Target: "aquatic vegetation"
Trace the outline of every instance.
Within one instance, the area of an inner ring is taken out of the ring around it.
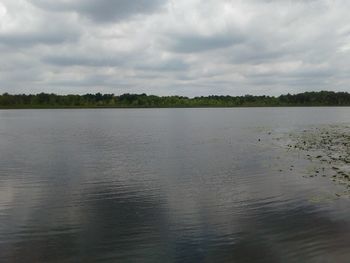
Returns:
[[[337,193],[337,196],[350,195],[350,126],[344,125],[325,125],[327,126],[315,127],[305,129],[300,132],[290,133],[289,136],[290,141],[286,146],[289,150],[301,152],[304,154],[306,159],[315,164],[314,168],[309,171],[309,177],[318,177],[316,176],[329,177],[334,182],[345,187],[347,189],[341,194]]]

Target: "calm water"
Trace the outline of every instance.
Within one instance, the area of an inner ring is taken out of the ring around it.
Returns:
[[[192,109],[22,110],[0,111],[0,262],[270,262],[350,262],[350,198],[332,199],[336,187],[327,178],[307,179],[302,177],[309,164],[272,143],[271,136],[312,125],[350,123],[350,108],[252,108],[248,109]],[[292,171],[287,169],[291,164],[296,168]]]

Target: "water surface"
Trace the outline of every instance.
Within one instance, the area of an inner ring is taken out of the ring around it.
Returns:
[[[7,262],[270,262],[350,262],[350,200],[346,198],[333,198],[338,186],[332,184],[327,178],[310,179],[302,177],[310,164],[275,144],[270,137],[312,125],[350,124],[350,108],[235,108],[231,109],[154,109],[6,110],[0,111],[0,261]]]

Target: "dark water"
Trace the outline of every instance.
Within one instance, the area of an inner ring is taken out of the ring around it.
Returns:
[[[249,109],[179,109],[101,110],[22,110],[0,111],[0,262],[270,262],[350,262],[350,198],[333,199],[335,187],[328,178],[308,179],[301,177],[307,170],[307,163],[293,156],[272,142],[271,136],[311,125],[350,123],[350,108],[253,108]],[[284,169],[292,164],[296,168],[292,170]]]

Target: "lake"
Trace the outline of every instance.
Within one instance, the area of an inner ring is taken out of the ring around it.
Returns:
[[[287,150],[274,137],[283,138],[283,134],[312,126],[335,124],[350,124],[350,108],[239,108],[187,109],[87,109],[65,110],[0,110],[0,261],[5,262],[270,262],[350,262],[350,198],[333,198],[339,187],[326,178],[305,178],[310,162]]]

